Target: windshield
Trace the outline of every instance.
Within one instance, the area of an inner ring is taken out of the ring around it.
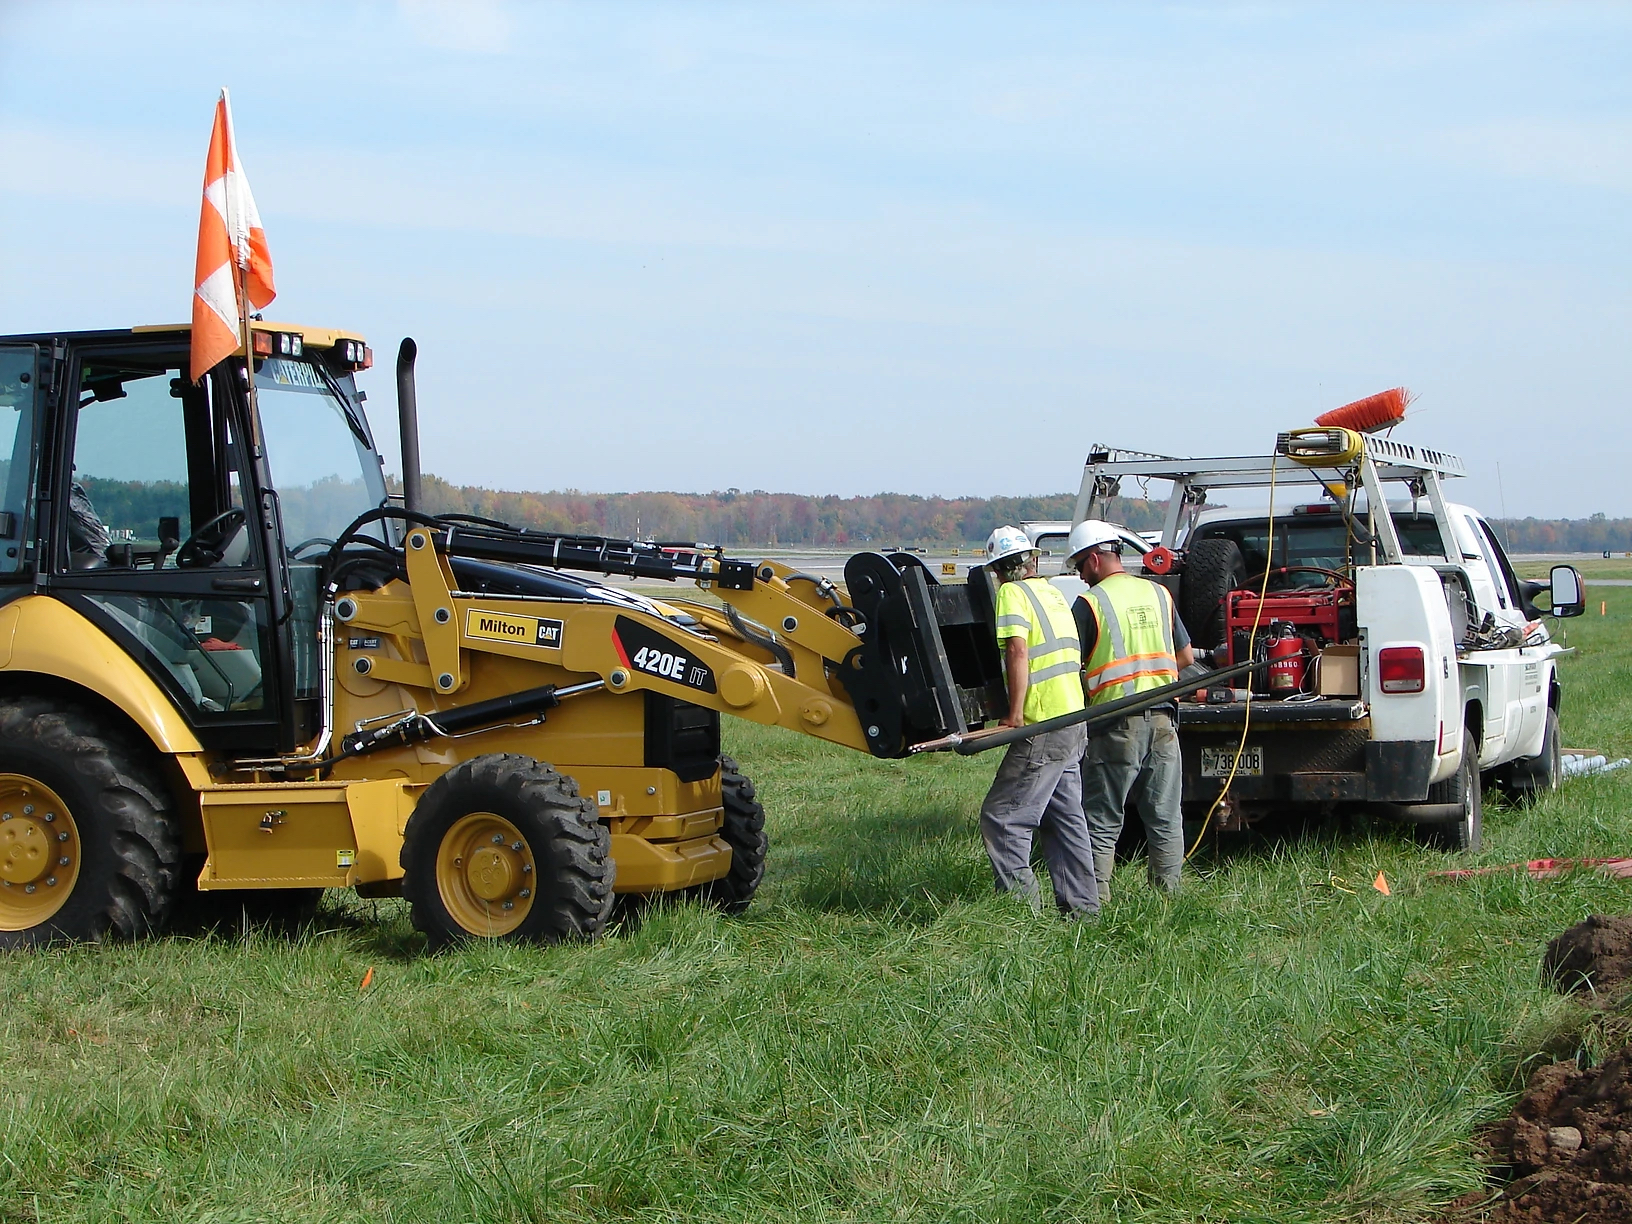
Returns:
[[[319,370],[304,362],[271,357],[261,362],[256,373],[257,396],[268,461],[281,508],[285,545],[292,550],[313,539],[333,541],[358,515],[385,503],[386,491],[379,459],[368,441],[361,413],[351,416],[336,392],[336,385]]]

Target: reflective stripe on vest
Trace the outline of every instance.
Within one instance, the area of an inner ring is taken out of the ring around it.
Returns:
[[[1005,583],[1002,590],[1014,585],[1023,593],[1031,610],[1031,616],[1011,612],[998,616],[999,627],[1021,629],[1028,647],[1028,684],[1023,717],[1028,724],[1082,710],[1080,641],[1075,631],[1075,621],[1062,595],[1046,579],[1034,578]]]
[[[1129,574],[1113,575],[1085,592],[1100,632],[1086,665],[1084,682],[1090,704],[1099,704],[1158,688],[1179,678],[1173,636],[1173,610],[1170,594],[1162,586]]]

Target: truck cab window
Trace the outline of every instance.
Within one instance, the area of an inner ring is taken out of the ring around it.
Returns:
[[[1506,555],[1488,522],[1480,520],[1478,525],[1482,534],[1495,577],[1500,587],[1505,588],[1507,604],[1516,608],[1523,606],[1517,577]]]

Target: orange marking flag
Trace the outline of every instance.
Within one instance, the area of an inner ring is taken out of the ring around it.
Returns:
[[[217,103],[204,180],[192,309],[191,378],[196,382],[212,367],[238,349],[242,341],[243,301],[260,310],[275,298],[273,271],[266,237],[236,149],[227,89],[223,89]]]
[[[1373,888],[1377,891],[1386,896],[1391,895],[1391,890],[1384,874],[1380,869],[1373,884]]]

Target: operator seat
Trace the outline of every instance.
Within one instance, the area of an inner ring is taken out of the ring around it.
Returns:
[[[111,539],[108,529],[100,519],[87,492],[78,481],[73,481],[70,488],[69,509],[69,554],[71,567],[76,570],[107,568],[108,563],[106,555]]]

